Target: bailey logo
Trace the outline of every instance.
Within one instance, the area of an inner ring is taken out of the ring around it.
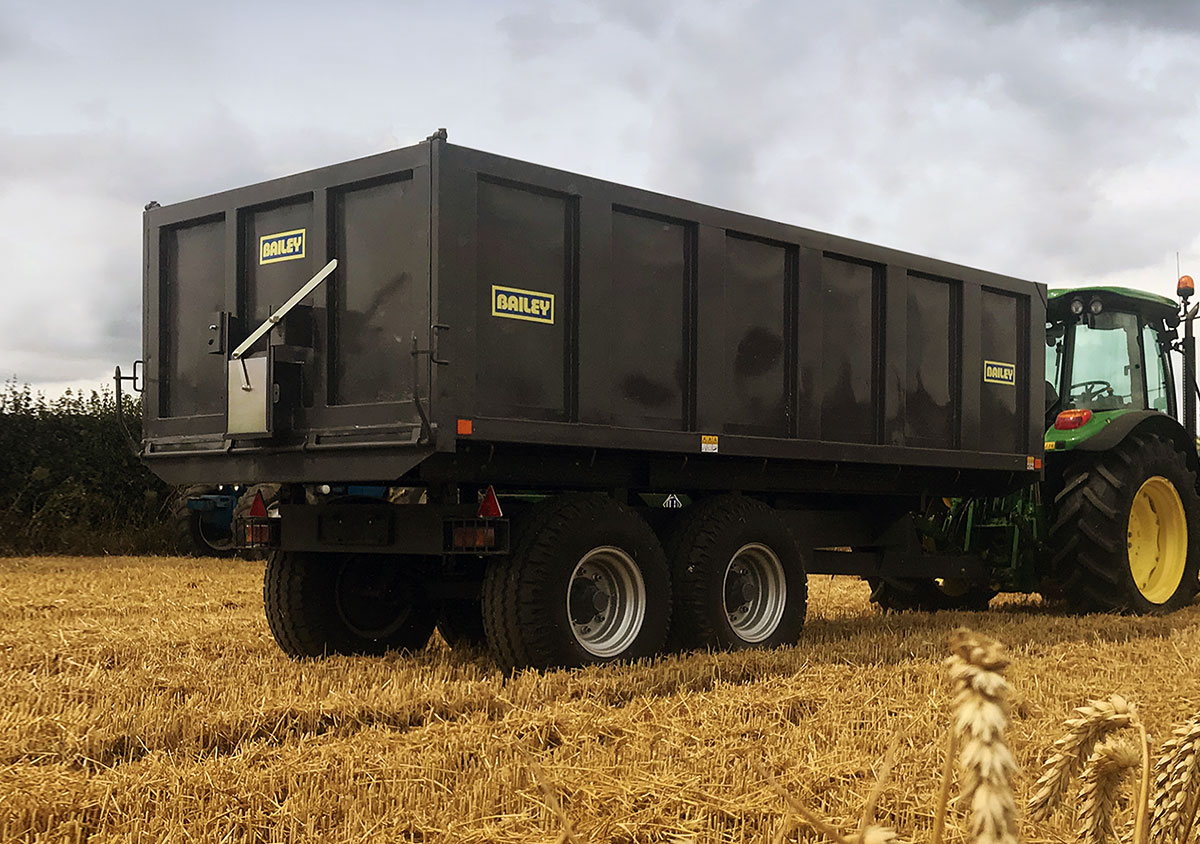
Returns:
[[[260,265],[305,258],[305,228],[263,236],[259,238],[259,245]]]
[[[555,323],[554,302],[554,294],[492,285],[492,316],[550,324]]]
[[[1016,368],[1014,364],[1009,363],[985,360],[983,382],[992,383],[1014,386],[1016,381]]]

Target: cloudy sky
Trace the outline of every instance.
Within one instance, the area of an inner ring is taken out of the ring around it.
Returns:
[[[1187,271],[1200,272],[1200,8],[1195,0],[1058,0],[844,0],[546,0],[406,2],[72,2],[0,0],[0,375],[56,392],[68,384],[93,387],[140,354],[141,211],[149,199],[167,203],[417,142],[444,125],[452,142],[1048,283],[1115,283],[1172,293],[1177,250]]]

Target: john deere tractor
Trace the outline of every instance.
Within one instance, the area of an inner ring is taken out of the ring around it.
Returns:
[[[1177,289],[1183,303],[1139,290],[1099,287],[1049,291],[1047,305],[1044,481],[1003,498],[936,499],[918,519],[918,535],[926,551],[982,555],[987,579],[908,579],[873,581],[873,599],[887,609],[981,609],[997,591],[1039,591],[1077,611],[1115,611],[1153,614],[1170,612],[1192,601],[1200,587],[1200,498],[1197,493],[1196,386],[1192,323],[1198,308],[1187,309],[1193,280],[1183,275]],[[1182,402],[1176,398],[1175,361],[1182,361]]]

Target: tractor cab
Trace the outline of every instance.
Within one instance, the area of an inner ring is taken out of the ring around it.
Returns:
[[[1119,288],[1086,288],[1066,290],[1051,290],[1047,301],[1046,428],[1081,427],[1099,415],[1097,421],[1129,411],[1158,411],[1179,419],[1169,352],[1175,344],[1180,317],[1178,304],[1170,299],[1142,291]]]

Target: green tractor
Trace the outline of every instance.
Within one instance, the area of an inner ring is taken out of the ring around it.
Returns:
[[[979,609],[999,591],[1040,592],[1078,612],[1111,611],[1150,614],[1168,613],[1191,602],[1200,588],[1200,497],[1197,493],[1196,386],[1192,322],[1199,308],[1186,308],[1193,289],[1191,277],[1182,276],[1177,290],[1184,304],[1140,290],[1100,287],[1050,291],[1047,303],[1046,430],[1043,482],[1003,498],[937,499],[916,520],[924,551],[983,556],[989,582],[946,579],[894,579],[873,581],[872,599],[886,609]],[[1182,357],[1183,405],[1177,400],[1172,360]]]

